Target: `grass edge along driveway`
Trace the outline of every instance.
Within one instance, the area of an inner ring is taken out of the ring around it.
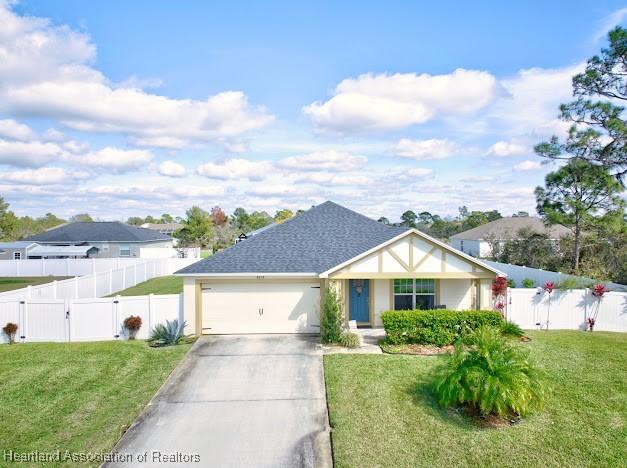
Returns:
[[[526,418],[518,425],[500,429],[481,429],[455,410],[443,410],[437,405],[430,391],[431,371],[444,357],[440,356],[360,355],[328,355],[324,357],[325,374],[335,462],[335,467],[484,466],[620,466],[627,457],[627,380],[625,374],[627,359],[627,333],[563,331],[529,332],[532,357],[547,371],[553,390],[544,410]]]
[[[150,348],[145,341],[107,341],[84,343],[33,343],[0,346],[0,412],[2,419],[0,426],[1,453],[8,449],[18,452],[49,452],[57,450],[75,452],[108,452],[118,440],[122,433],[140,413],[187,351],[191,345],[184,345],[162,348]]]

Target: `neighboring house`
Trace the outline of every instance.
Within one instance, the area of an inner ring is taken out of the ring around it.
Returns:
[[[0,242],[0,260],[20,260],[28,258],[28,252],[38,245],[34,242],[22,241],[16,241],[14,242]]]
[[[140,226],[142,228],[151,229],[159,232],[165,234],[172,236],[173,233],[181,229],[184,225],[180,223],[145,223]]]
[[[557,242],[562,238],[572,234],[570,230],[562,225],[553,225],[547,226],[539,217],[523,216],[516,216],[512,217],[505,217],[457,234],[451,236],[451,243],[453,247],[463,252],[476,257],[489,257],[492,255],[494,246],[502,247],[503,243],[508,240],[515,240],[520,230],[525,229],[542,234],[547,234],[552,241]]]
[[[76,222],[59,226],[39,234],[28,237],[26,241],[35,242],[43,246],[80,246],[88,249],[97,248],[96,252],[91,251],[90,257],[104,258],[121,257],[140,257],[140,248],[173,248],[172,237],[150,229],[139,228],[119,222]]]
[[[89,246],[47,246],[27,241],[18,241],[14,242],[6,242],[0,243],[0,260],[15,260],[38,259],[47,258],[45,259],[82,258],[89,258],[95,256],[98,252],[97,248]]]
[[[469,309],[492,307],[491,284],[494,277],[503,273],[417,230],[388,226],[331,202],[326,202],[299,215],[175,273],[184,277],[184,313],[189,333],[319,333],[320,302],[327,287],[333,287],[339,293],[347,321],[354,320],[361,326],[381,326],[381,312],[392,309],[432,308]]]

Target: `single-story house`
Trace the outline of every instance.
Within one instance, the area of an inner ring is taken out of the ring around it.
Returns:
[[[0,260],[18,260],[27,259],[29,252],[38,245],[34,242],[22,241],[15,241],[13,242],[0,242]]]
[[[492,307],[491,284],[495,277],[505,274],[417,230],[385,225],[334,203],[328,201],[218,253],[176,272],[184,278],[184,314],[187,325],[186,332],[199,334],[260,333],[318,333],[321,300],[327,287],[337,290],[347,320],[355,320],[360,327],[381,327],[381,314],[384,310],[422,308],[476,309]]]
[[[39,234],[28,237],[25,241],[34,242],[42,246],[81,246],[98,249],[95,253],[88,255],[92,257],[101,258],[126,257],[140,257],[140,248],[173,248],[173,240],[170,236],[151,229],[140,228],[120,222],[73,222],[56,227]]]
[[[90,258],[94,256],[98,253],[98,249],[89,245],[85,246],[60,246],[42,245],[28,241],[16,241],[14,242],[4,242],[0,243],[0,260],[18,260],[50,258],[54,259],[77,258]]]
[[[552,242],[558,243],[561,238],[572,235],[572,232],[564,226],[559,224],[546,226],[543,220],[537,217],[527,216],[513,216],[511,217],[504,217],[466,231],[451,236],[450,240],[453,247],[463,252],[475,257],[491,257],[494,247],[500,248],[508,240],[516,240],[518,233],[522,230],[527,230],[541,234],[546,234]]]

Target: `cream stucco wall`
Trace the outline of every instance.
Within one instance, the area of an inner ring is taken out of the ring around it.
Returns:
[[[381,319],[381,313],[392,308],[390,301],[390,285],[391,281],[386,279],[374,279],[376,280],[371,280],[373,284],[371,285],[374,302],[373,306],[374,324],[375,327],[379,327],[383,326]]]
[[[472,308],[471,280],[467,279],[444,279],[440,281],[440,295],[439,304],[446,305],[446,309],[457,310],[467,310]]]
[[[196,278],[192,277],[184,277],[183,285],[184,315],[184,319],[186,323],[185,330],[185,334],[196,334],[196,315],[195,311],[196,293]]]
[[[490,310],[494,308],[493,305],[492,292],[491,288],[492,284],[492,280],[485,279],[481,279],[480,284],[480,308],[483,310]]]

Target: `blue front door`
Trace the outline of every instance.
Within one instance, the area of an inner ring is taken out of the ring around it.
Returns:
[[[349,282],[349,320],[355,320],[361,323],[370,323],[369,304],[369,280],[357,280],[351,279]]]

